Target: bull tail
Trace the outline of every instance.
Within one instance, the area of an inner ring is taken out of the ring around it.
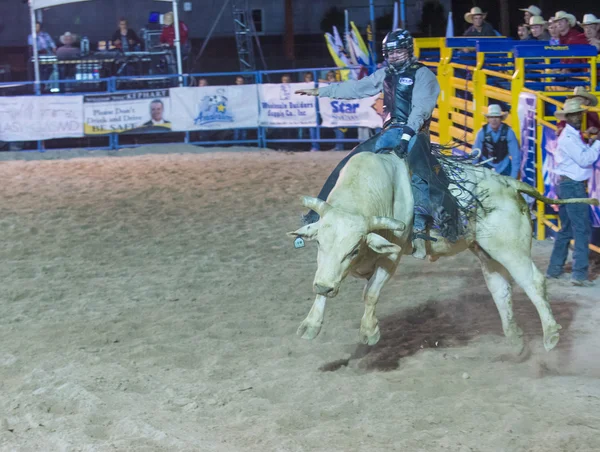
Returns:
[[[600,205],[599,200],[594,198],[579,198],[557,199],[552,199],[544,196],[538,192],[535,188],[530,185],[520,181],[514,179],[510,179],[510,182],[513,187],[520,192],[529,195],[542,202],[546,204],[557,205],[577,203],[587,204],[591,205],[596,206]]]

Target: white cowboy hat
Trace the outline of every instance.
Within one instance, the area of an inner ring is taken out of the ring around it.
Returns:
[[[561,10],[556,12],[554,17],[552,18],[555,22],[560,20],[562,19],[566,19],[569,23],[571,27],[574,27],[577,21],[574,15],[567,13],[566,12]]]
[[[530,5],[528,8],[520,9],[519,10],[524,12],[528,12],[533,16],[541,16],[542,12],[540,8],[534,5]]]
[[[473,7],[469,12],[465,13],[464,18],[467,23],[473,23],[472,18],[472,16],[477,15],[482,15],[484,19],[487,15],[487,12],[483,12],[480,7]]]
[[[556,110],[555,113],[556,118],[560,120],[565,120],[567,114],[577,113],[586,111],[588,107],[582,106],[581,101],[576,98],[568,98],[565,102],[562,110]]]
[[[488,118],[493,117],[499,117],[503,119],[504,119],[508,116],[508,112],[503,112],[499,104],[493,104],[488,107],[487,115],[485,112],[484,116]]]
[[[579,25],[583,26],[583,25],[600,24],[600,19],[598,18],[593,14],[585,14],[583,18],[582,22],[578,22]]]
[[[69,37],[73,39],[73,43],[77,41],[77,37],[75,34],[71,34],[73,33],[67,31],[62,35],[61,35],[59,39],[62,44],[65,44],[65,39]]]
[[[572,98],[576,98],[578,97],[587,99],[590,103],[591,104],[589,105],[594,107],[598,105],[598,100],[596,96],[585,90],[585,88],[581,86],[575,88],[573,94],[568,97]]]
[[[548,22],[544,20],[545,19],[541,16],[538,15],[530,17],[529,24],[527,25],[532,26],[539,25],[543,26],[547,25]]]

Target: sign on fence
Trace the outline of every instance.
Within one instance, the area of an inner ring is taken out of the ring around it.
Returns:
[[[260,107],[259,125],[265,127],[315,127],[317,122],[316,111],[316,97],[308,96],[303,96],[294,94],[296,90],[314,88],[314,83],[294,83],[290,84],[267,84],[259,85]]]
[[[0,141],[20,141],[41,140],[57,138],[78,137],[83,136],[82,106],[82,96],[21,96],[17,97],[0,97]]]
[[[256,85],[235,85],[229,86],[185,87],[171,89],[171,101],[174,106],[172,119],[173,123],[173,130],[182,131],[247,128],[256,128],[258,124],[258,94]]]
[[[318,98],[319,109],[322,119],[322,126],[327,127],[362,127],[377,128],[382,127],[384,115],[383,98],[381,94],[362,99],[346,100],[327,98]]]
[[[171,129],[171,101],[168,88],[159,90],[149,90],[126,93],[110,93],[98,95],[87,95],[83,97],[84,113],[85,135],[98,135],[112,133],[121,133],[125,132],[140,133],[151,131],[167,131]]]

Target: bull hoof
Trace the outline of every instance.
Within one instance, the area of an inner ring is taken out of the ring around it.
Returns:
[[[563,328],[558,324],[554,324],[545,329],[544,330],[544,339],[543,341],[546,351],[550,351],[558,344],[560,336],[558,331]]]
[[[522,330],[516,325],[511,331],[505,334],[511,345],[518,354],[522,353],[525,347],[524,334]]]
[[[362,329],[359,333],[359,338],[360,342],[367,345],[372,346],[378,343],[381,337],[380,330],[378,325],[377,324],[373,332],[371,333],[364,332]]]
[[[309,324],[305,319],[301,324],[297,330],[297,335],[303,339],[310,340],[315,339],[319,334],[321,329],[321,325],[316,325]]]

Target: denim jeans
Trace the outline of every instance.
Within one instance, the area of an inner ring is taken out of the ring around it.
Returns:
[[[585,204],[568,204],[559,206],[559,215],[561,223],[561,229],[557,234],[549,264],[547,275],[551,277],[559,277],[563,272],[563,268],[567,258],[569,245],[571,239],[575,240],[573,256],[573,267],[572,278],[576,280],[588,280],[589,254],[589,244],[591,233],[591,226],[589,206]],[[587,196],[584,183],[570,180],[563,180],[558,184],[557,192],[560,199],[573,198],[586,198]]]
[[[372,152],[384,148],[392,148],[396,146],[402,133],[402,129],[387,129],[381,135],[377,140],[374,148],[360,145],[340,162],[329,176],[317,197],[322,200],[326,200],[338,180],[340,171],[353,156],[361,152]],[[414,173],[411,178],[415,212],[414,225],[414,230],[425,230],[430,217],[431,211],[429,189],[427,182]],[[408,152],[410,153],[417,139],[418,133],[409,141],[408,148]],[[318,215],[311,211],[307,216],[318,222]],[[390,134],[391,130],[397,130],[401,132],[399,137],[396,132]]]

